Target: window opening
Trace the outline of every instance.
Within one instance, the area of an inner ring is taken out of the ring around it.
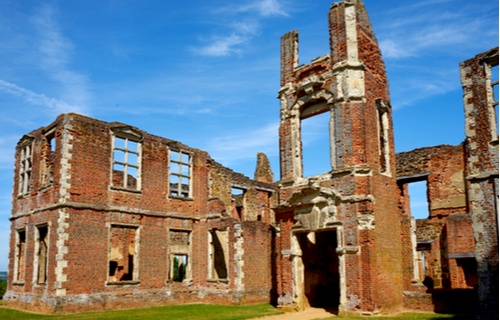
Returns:
[[[493,141],[498,142],[498,114],[499,96],[499,92],[498,55],[484,62],[484,68],[486,84],[487,97],[488,109],[488,114],[490,125],[490,133]]]
[[[320,174],[331,171],[330,146],[330,132],[329,128],[330,118],[330,112],[325,112],[320,114],[301,120],[301,129],[302,155],[303,176],[306,177]]]
[[[56,149],[55,133],[55,129],[45,135],[46,143],[43,149],[41,171],[41,186],[43,187],[51,185],[53,183],[54,169]]]
[[[19,176],[19,194],[22,195],[28,194],[30,191],[30,181],[32,169],[32,145],[30,144],[21,149],[21,154]]]
[[[497,65],[491,67],[491,78],[492,96],[493,105],[492,107],[495,119],[495,126],[494,130],[497,131],[496,133],[498,136],[498,117],[499,95],[499,66]]]
[[[497,105],[498,105],[499,98],[498,94],[499,78],[499,66],[497,65],[491,67],[491,84],[494,90],[494,100]]]
[[[426,270],[425,261],[425,252],[422,251],[421,254],[421,260],[419,264],[419,276],[420,274],[419,280],[423,282],[425,279]]]
[[[184,152],[178,151],[170,151],[170,195],[176,197],[189,198],[190,196],[191,165],[191,158],[190,154]]]
[[[409,183],[407,185],[409,206],[412,219],[412,232],[416,232],[417,225],[415,219],[426,219],[430,217],[427,193],[427,180]],[[415,241],[417,241],[416,246],[412,249],[414,261],[413,265],[414,269],[414,278],[424,282],[426,279],[425,252],[431,250],[430,243],[424,242],[419,242],[415,233],[413,236]]]
[[[24,282],[25,266],[26,239],[26,234],[25,230],[19,230],[16,234],[16,245],[15,262],[15,266],[14,281],[19,282]]]
[[[177,231],[171,230],[169,233],[169,247],[170,257],[169,262],[170,266],[169,268],[168,277],[171,282],[181,282],[186,279],[190,278],[189,258],[190,252],[190,231]]]
[[[37,232],[37,238],[36,257],[37,261],[36,276],[36,284],[46,284],[47,280],[47,274],[48,252],[48,226],[41,226],[36,228]]]
[[[136,263],[136,258],[137,254],[136,249],[136,238],[138,234],[137,227],[115,226],[111,226],[111,235],[109,249],[109,281],[113,282],[137,280]]]
[[[174,254],[173,257],[173,281],[176,282],[181,282],[186,279],[187,259],[187,255],[183,254]]]
[[[427,181],[420,181],[416,182],[408,183],[408,192],[410,200],[410,209],[412,216],[416,219],[425,219],[429,217],[429,207],[427,195]]]
[[[139,190],[140,188],[139,174],[140,168],[140,143],[127,137],[114,136],[113,155],[113,171],[112,184],[114,187]]]
[[[211,239],[210,243],[211,247],[210,255],[211,259],[211,279],[227,279],[228,274],[227,270],[228,258],[228,234],[227,230],[217,230],[215,229],[210,231],[210,235]]]
[[[389,127],[388,108],[386,104],[381,100],[377,100],[378,131],[379,145],[379,167],[380,173],[386,174],[390,174],[389,157]]]
[[[235,187],[231,187],[231,196],[233,212],[235,211],[237,216],[241,220],[243,219],[244,203],[243,205],[244,195],[246,191],[247,190]]]
[[[244,189],[241,189],[233,187],[232,186],[231,191],[232,196],[236,196],[243,195],[245,191]]]

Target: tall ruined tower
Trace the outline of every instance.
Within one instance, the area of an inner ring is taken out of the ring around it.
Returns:
[[[498,90],[498,72],[492,68],[499,66],[499,48],[496,47],[473,58],[460,63],[460,74],[464,93],[463,100],[464,104],[466,145],[468,149],[467,156],[467,190],[473,230],[476,243],[474,256],[477,262],[478,286],[478,300],[479,304],[476,319],[491,319],[498,318],[499,302],[499,253],[498,230],[499,160],[498,112],[499,98],[495,96],[495,86]]]
[[[402,269],[401,254],[401,232],[398,208],[391,106],[384,62],[363,3],[358,0],[348,0],[332,4],[329,14],[330,53],[312,60],[310,64],[298,65],[298,31],[289,32],[281,39],[281,87],[279,94],[281,109],[280,141],[281,177],[280,203],[275,213],[278,225],[277,244],[277,291],[279,306],[303,309],[306,305],[339,307],[340,314],[362,313],[371,314],[398,309],[402,304],[403,290],[401,280]],[[329,112],[330,172],[309,177],[303,175],[301,127],[302,120]]]

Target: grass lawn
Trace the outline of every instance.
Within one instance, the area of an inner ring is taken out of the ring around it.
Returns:
[[[158,307],[139,309],[99,312],[83,313],[67,315],[42,315],[23,312],[6,308],[0,308],[0,320],[7,320],[14,319],[19,320],[38,319],[57,320],[61,319],[76,320],[99,319],[123,319],[130,320],[134,319],[157,320],[230,320],[246,319],[281,313],[271,305],[267,304],[244,306],[226,306],[199,304],[193,305],[185,305]]]
[[[26,320],[31,319],[35,320],[40,319],[57,320],[61,319],[76,320],[98,319],[155,320],[229,320],[247,319],[282,313],[270,305],[266,304],[247,306],[227,306],[200,304],[195,304],[191,305],[183,305],[159,307],[114,311],[83,313],[67,315],[43,315],[23,312],[6,308],[0,308],[0,320]],[[418,313],[405,313],[397,316],[389,317],[371,317],[372,319],[381,320],[401,320],[405,319],[424,320],[444,319],[457,320],[472,320],[473,316],[459,316],[438,314]],[[368,317],[339,317],[335,316],[321,320],[366,320]]]

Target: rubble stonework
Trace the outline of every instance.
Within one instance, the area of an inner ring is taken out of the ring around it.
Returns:
[[[491,67],[498,64],[498,47],[460,64],[464,101],[466,141],[456,146],[440,145],[395,154],[389,87],[382,56],[364,6],[360,0],[347,0],[331,4],[329,15],[330,52],[299,66],[297,29],[284,35],[281,40],[280,126],[279,130],[280,178],[276,183],[266,155],[259,152],[253,180],[220,164],[207,153],[122,123],[101,121],[76,114],[64,114],[48,125],[24,135],[16,146],[10,241],[8,287],[4,299],[6,306],[47,313],[66,313],[200,302],[230,304],[274,303],[285,311],[314,306],[336,309],[340,315],[377,315],[405,309],[454,313],[476,313],[478,319],[498,319],[498,142],[496,110]],[[304,175],[301,121],[324,113],[329,115],[330,171],[309,177]],[[415,220],[410,209],[409,183],[426,181],[429,218]]]

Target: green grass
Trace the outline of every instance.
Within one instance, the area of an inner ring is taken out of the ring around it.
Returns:
[[[68,319],[69,320],[105,319],[146,320],[240,320],[282,313],[270,305],[266,304],[247,306],[227,306],[200,304],[195,304],[191,305],[183,305],[112,311],[83,313],[67,315],[45,315],[29,313],[6,308],[0,308],[0,320],[35,320],[39,319],[56,320]],[[426,313],[404,313],[397,316],[387,317],[373,317],[377,320],[402,320],[406,319],[421,320],[450,319],[448,320],[472,320],[473,316],[460,316]],[[366,320],[368,317],[339,317],[335,316],[320,320]]]
[[[99,312],[83,313],[68,315],[43,315],[23,312],[6,308],[0,308],[0,319],[4,320],[17,319],[15,320],[42,319],[58,320],[61,319],[76,320],[99,319],[121,319],[132,320],[134,319],[157,320],[233,320],[246,319],[281,313],[272,306],[268,304],[245,306],[227,306],[213,305],[197,304],[195,305],[185,305],[158,307],[139,309]]]

